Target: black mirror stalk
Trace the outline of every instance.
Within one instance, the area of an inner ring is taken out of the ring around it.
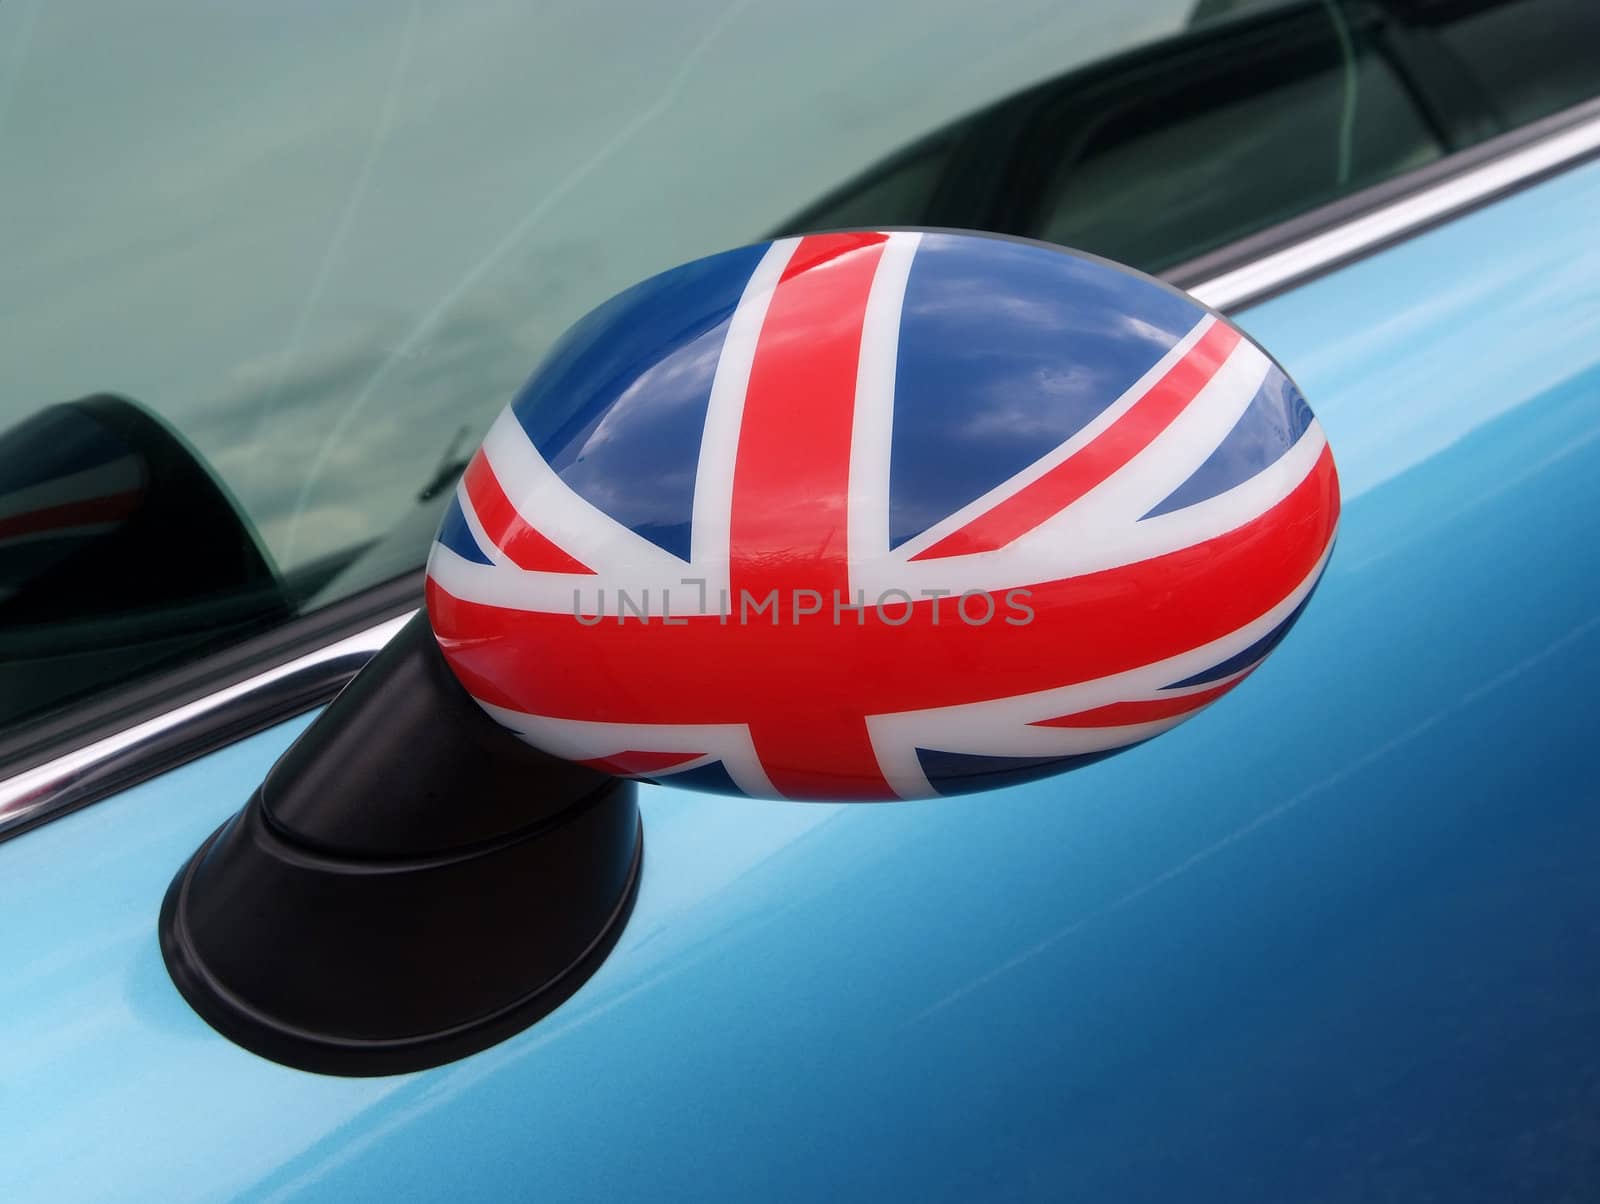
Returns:
[[[450,1061],[498,1042],[548,1014],[590,976],[620,934],[634,897],[641,865],[642,837],[633,784],[542,754],[495,724],[469,697],[444,662],[424,615],[419,613],[283,755],[241,812],[208,839],[178,874],[165,898],[160,921],[161,949],[176,985],[202,1018],[246,1049],[300,1069],[347,1075],[399,1074]]]

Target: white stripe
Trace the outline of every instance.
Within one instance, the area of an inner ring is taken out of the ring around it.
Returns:
[[[609,567],[638,574],[645,579],[682,577],[685,563],[612,518],[568,486],[542,457],[509,407],[493,422],[482,448],[509,501],[530,526],[597,572]]]
[[[893,791],[904,799],[936,796],[915,754],[918,747],[978,755],[1011,756],[1065,756],[1123,746],[1176,725],[1190,715],[1145,724],[1092,729],[1030,727],[1032,723],[1141,697],[1178,696],[1164,687],[1210,669],[1252,646],[1288,618],[1314,587],[1331,553],[1335,537],[1331,535],[1315,566],[1284,599],[1253,621],[1219,639],[1163,661],[1104,678],[1013,697],[948,707],[867,717],[868,728],[881,770]],[[1230,677],[1193,688],[1209,689]]]
[[[628,751],[679,753],[702,752],[709,758],[721,760],[738,789],[757,797],[780,797],[759,761],[746,724],[663,725],[581,721],[528,714],[479,702],[490,716],[537,748],[573,761],[607,758]]]
[[[514,571],[516,567],[489,536],[483,527],[469,496],[464,477],[457,482],[456,491],[456,499],[470,533],[482,552],[492,560],[494,564],[504,570]]]
[[[1272,366],[1268,358],[1252,344],[1242,338],[1219,368],[1183,410],[1145,448],[1071,506],[1080,526],[1106,530],[1114,523],[1125,530],[1187,481],[1219,448],[1251,404]]]
[[[783,274],[800,240],[792,238],[774,241],[755,268],[730,320],[713,379],[699,454],[691,526],[691,557],[695,576],[705,578],[711,591],[727,588],[734,475],[743,413],[753,361],[768,308]]]
[[[1140,521],[1101,526],[1072,506],[995,552],[900,564],[889,561],[861,580],[870,604],[884,589],[902,589],[916,597],[934,589],[956,593],[981,589],[1001,598],[1008,589],[1120,567],[1161,556],[1225,534],[1258,517],[1287,498],[1315,467],[1327,439],[1314,420],[1291,449],[1255,476],[1225,492],[1188,507]]]
[[[1034,482],[1098,437],[1148,393],[1204,336],[1216,319],[1207,314],[1114,402],[1070,438],[1026,468],[896,549],[896,558],[908,560]]]
[[[521,569],[513,565],[486,565],[469,561],[437,541],[433,545],[427,567],[428,575],[450,594],[465,601],[548,614],[617,615],[620,595],[625,593],[635,609],[646,605],[651,616],[683,617],[719,613],[719,592],[684,582],[696,572],[674,557],[667,566],[657,563],[636,567],[625,564],[606,573],[576,574]],[[737,614],[737,603],[729,605],[729,613]]]
[[[889,552],[889,484],[899,336],[908,276],[922,237],[919,232],[890,233],[877,267],[865,307],[855,395],[850,462],[847,546],[852,572],[856,563],[883,559]]]
[[[1146,560],[1216,538],[1254,521],[1287,499],[1315,469],[1327,443],[1321,426],[1313,420],[1289,450],[1254,476],[1224,492],[1184,508],[1120,526],[1113,539],[1096,539],[1086,515],[1082,520],[1068,511],[1018,541],[1024,554],[1032,548],[1035,558],[1043,554],[1042,547],[1047,541],[1071,548],[1065,567],[1074,575]],[[1140,497],[1132,505],[1144,504]]]

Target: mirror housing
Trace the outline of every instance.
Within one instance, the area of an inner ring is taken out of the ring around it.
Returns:
[[[764,797],[867,801],[962,793],[1072,769],[1149,739],[1210,705],[1252,673],[1300,615],[1330,556],[1339,512],[1337,475],[1322,431],[1284,371],[1226,320],[1164,284],[1106,261],[1040,243],[947,231],[838,232],[762,244],[680,266],[621,294],[575,325],[495,424],[458,486],[428,561],[427,606],[283,756],[247,804],[181,870],[162,907],[161,946],[176,985],[205,1019],[250,1050],[304,1069],[359,1075],[418,1069],[483,1048],[545,1015],[581,984],[619,936],[638,886],[643,840],[631,778]]]
[[[1108,262],[1044,244],[947,231],[819,234],[741,249],[672,270],[621,295],[576,326],[498,420],[467,469],[429,560],[427,606],[446,659],[488,714],[545,752],[626,776],[753,796],[828,800],[890,800],[960,793],[1085,764],[1178,724],[1238,684],[1291,625],[1330,552],[1338,511],[1337,474],[1319,426],[1285,372],[1226,320],[1163,283]]]

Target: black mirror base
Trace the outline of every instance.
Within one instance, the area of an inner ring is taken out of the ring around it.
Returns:
[[[620,783],[556,825],[495,847],[439,861],[378,862],[335,858],[298,847],[268,827],[257,800],[212,835],[177,876],[165,896],[160,919],[161,949],[173,982],[197,1013],[218,1031],[249,1051],[300,1070],[347,1076],[387,1075],[426,1069],[478,1052],[534,1024],[571,996],[602,963],[621,934],[636,896],[642,861],[642,832],[631,784]]]
[[[641,872],[642,836],[634,784],[539,753],[494,722],[464,691],[445,664],[424,616],[419,615],[359,674],[279,760],[239,814],[210,837],[179,872],[165,897],[160,920],[160,947],[177,988],[204,1020],[247,1050],[300,1069],[342,1075],[378,1075],[418,1070],[474,1053],[532,1024],[568,998],[604,960],[627,921]]]

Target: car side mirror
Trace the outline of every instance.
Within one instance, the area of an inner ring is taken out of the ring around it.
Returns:
[[[1251,674],[1299,616],[1330,555],[1340,510],[1337,475],[1322,431],[1287,374],[1227,320],[1163,283],[1100,259],[1039,243],[943,230],[813,234],[727,252],[668,271],[619,295],[574,326],[493,426],[458,487],[429,558],[426,609],[329,707],[177,877],[162,910],[162,947],[177,986],[212,1025],[260,1054],[309,1069],[358,1074],[414,1069],[476,1051],[547,1014],[597,967],[624,924],[641,871],[642,833],[631,778],[750,796],[838,801],[914,799],[979,790],[1082,766],[1157,735],[1214,702]]]

